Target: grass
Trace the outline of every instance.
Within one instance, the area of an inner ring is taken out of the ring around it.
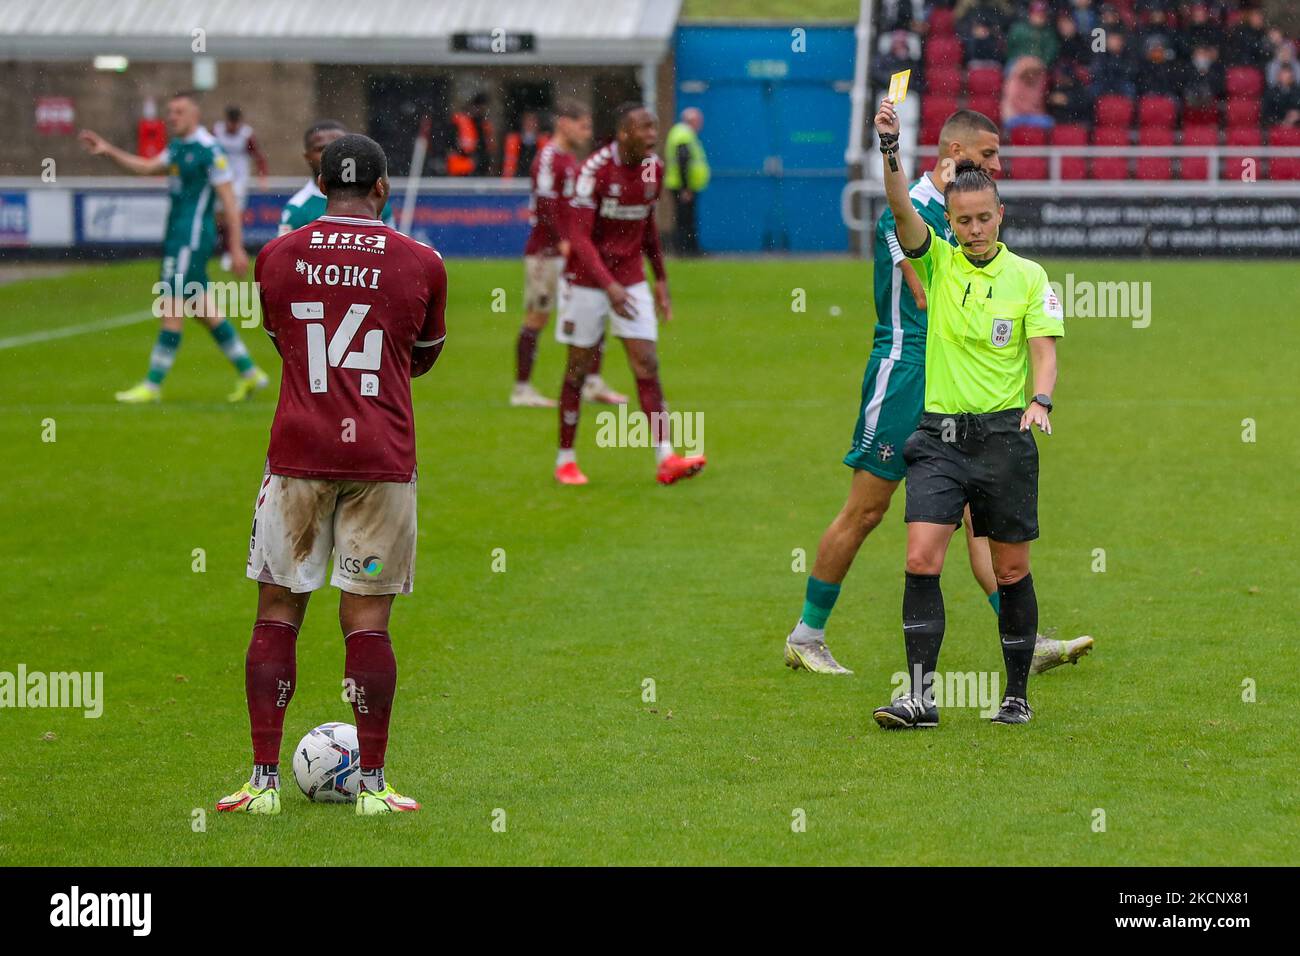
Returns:
[[[161,407],[118,408],[110,396],[142,374],[153,330],[149,322],[0,351],[0,437],[7,454],[0,593],[10,613],[0,671],[103,671],[106,705],[97,721],[68,710],[0,710],[12,757],[0,764],[0,859],[10,864],[1295,864],[1300,843],[1294,773],[1298,739],[1294,474],[1300,443],[1291,419],[1300,328],[1279,306],[1298,293],[1294,266],[1265,263],[1047,262],[1053,276],[1152,282],[1153,322],[1144,330],[1117,319],[1073,319],[1063,345],[1054,436],[1042,440],[1042,537],[1033,550],[1043,624],[1098,638],[1092,657],[1030,683],[1038,719],[1026,728],[992,728],[971,709],[951,709],[937,732],[884,735],[868,721],[903,663],[899,626],[903,532],[901,498],[860,554],[830,625],[831,646],[857,675],[839,680],[791,673],[780,665],[781,642],[801,607],[804,575],[791,570],[796,547],[809,553],[847,491],[846,451],[870,337],[869,266],[852,261],[753,261],[674,264],[677,319],[661,342],[665,387],[675,409],[705,412],[708,471],[682,487],[656,488],[646,449],[596,449],[590,409],[578,435],[588,488],[553,486],[554,415],[506,407],[520,272],[517,262],[451,262],[450,341],[439,367],[415,386],[421,468],[420,550],[415,594],[397,602],[392,627],[401,673],[389,767],[393,782],[427,808],[403,819],[359,821],[342,806],[309,805],[289,782],[282,817],[232,820],[209,811],[248,771],[242,664],[255,601],[242,569],[273,401],[226,406],[230,371],[205,334],[189,328]],[[0,287],[0,338],[144,309],[155,265],[135,262]],[[342,657],[333,590],[318,594],[299,642],[299,688],[288,715],[285,751],[314,724],[352,718],[340,695]],[[945,670],[1000,670],[994,620],[956,543],[945,578],[949,623]],[[546,338],[536,380],[548,392],[558,387],[560,349]],[[261,363],[276,370],[274,351],[257,330],[243,333]],[[607,376],[626,391],[633,383],[615,351]],[[509,290],[510,313],[491,312],[493,288]],[[807,313],[790,312],[793,288],[807,290]],[[495,548],[506,549],[507,572],[492,573]],[[1256,421],[1257,441],[1242,442],[1245,418]],[[1242,702],[1244,679],[1256,683],[1257,702]],[[805,811],[807,832],[791,832],[795,810]],[[205,832],[191,826],[195,809],[207,808]],[[495,809],[505,810],[506,832],[491,829]],[[57,441],[40,440],[51,418]]]
[[[860,12],[859,3],[854,0],[805,0],[796,4],[788,0],[684,0],[680,16],[685,20],[788,21],[793,25],[799,22],[820,21],[857,21]]]

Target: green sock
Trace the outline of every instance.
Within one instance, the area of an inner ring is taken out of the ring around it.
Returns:
[[[806,598],[802,615],[802,620],[807,626],[816,630],[824,629],[840,592],[841,585],[824,582],[810,575],[806,587]]]
[[[241,375],[245,375],[254,368],[254,364],[246,348],[242,342],[233,326],[228,321],[223,319],[221,323],[211,329],[211,334],[224,353]]]
[[[168,373],[174,363],[175,355],[181,341],[181,332],[161,329],[157,341],[151,352],[147,380],[155,385],[160,385]]]
[[[996,590],[987,596],[987,599],[995,613],[1000,616],[1000,592]]]

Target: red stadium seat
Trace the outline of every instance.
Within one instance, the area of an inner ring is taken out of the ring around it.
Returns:
[[[927,37],[924,47],[924,61],[928,69],[937,66],[947,66],[957,68],[961,67],[963,51],[961,42],[955,35],[947,34]]]
[[[1049,178],[1049,159],[1045,156],[1025,156],[1009,160],[1010,166],[1009,177],[1018,180],[1041,180]],[[1011,131],[1010,142],[1012,147],[1041,147],[1048,144],[1048,131],[1040,127],[1018,126]]]
[[[1059,124],[1053,128],[1051,143],[1056,146],[1088,146],[1088,130],[1083,124]],[[1061,157],[1061,179],[1078,180],[1085,179],[1087,175],[1087,160],[1083,157]]]
[[[919,142],[923,145],[934,145],[938,144],[943,123],[943,120],[923,122],[920,129],[919,138]]]
[[[1220,173],[1222,179],[1236,181],[1243,181],[1243,173],[1249,170],[1256,181],[1264,178],[1262,157],[1255,157],[1252,163],[1250,157],[1230,156],[1223,160]],[[1228,129],[1226,136],[1226,146],[1255,147],[1262,145],[1262,135],[1257,127],[1239,127]]]
[[[938,8],[931,12],[928,22],[930,36],[953,34],[955,30],[955,16],[951,9]]]
[[[1001,110],[1000,96],[993,94],[971,94],[967,100],[967,108],[980,113],[996,123],[1000,122]]]
[[[1094,115],[1096,125],[1103,127],[1121,128],[1126,129],[1132,124],[1134,104],[1130,97],[1116,94],[1107,94],[1098,97],[1095,104]]]
[[[1151,157],[1139,157],[1136,161],[1136,178],[1143,180],[1169,180],[1173,178],[1173,156],[1153,156]],[[1172,129],[1161,127],[1144,127],[1139,130],[1138,146],[1172,146],[1174,142],[1174,133]]]
[[[1128,159],[1124,157],[1112,156],[1093,157],[1091,164],[1091,178],[1096,179],[1129,179]],[[1130,145],[1128,129],[1113,127],[1102,127],[1094,130],[1093,137],[1093,146],[1101,146],[1126,147]]]
[[[1042,127],[1035,126],[1019,125],[1010,132],[1010,141],[1012,146],[1037,146],[1046,145],[1049,139],[1048,130]]]
[[[925,92],[929,94],[956,97],[961,94],[963,87],[963,75],[960,70],[954,67],[938,66],[926,71],[925,78]]]
[[[1001,95],[1003,79],[1002,71],[995,67],[979,67],[969,70],[967,76],[967,88],[972,95]]]
[[[922,99],[921,114],[921,121],[923,126],[935,123],[941,123],[957,109],[958,101],[955,97],[929,94],[925,94]]]
[[[1262,73],[1259,69],[1248,66],[1232,66],[1226,70],[1226,93],[1229,98],[1258,98],[1262,95],[1264,88],[1264,78]]]
[[[1176,122],[1178,100],[1170,96],[1156,95],[1144,95],[1139,99],[1138,112],[1138,123],[1140,127],[1158,127],[1172,129]]]
[[[1249,99],[1240,98],[1228,100],[1226,114],[1228,128],[1241,127],[1259,128],[1260,123],[1261,102],[1258,98]]]
[[[1187,107],[1183,112],[1182,122],[1184,127],[1195,126],[1213,125],[1217,126],[1220,120],[1219,109],[1217,105],[1201,107]]]
[[[1218,145],[1219,135],[1217,126],[1204,125],[1184,126],[1182,134],[1182,146],[1205,146]],[[1205,157],[1183,158],[1180,163],[1180,178],[1187,180],[1203,180],[1209,177],[1209,161]]]
[[[1276,180],[1300,180],[1300,155],[1294,158],[1282,157],[1274,157],[1269,161],[1269,178]],[[1276,147],[1288,147],[1300,149],[1300,128],[1281,126],[1274,126],[1269,133],[1269,145]]]

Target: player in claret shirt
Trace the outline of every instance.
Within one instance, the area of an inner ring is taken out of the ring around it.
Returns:
[[[559,403],[540,394],[530,381],[539,337],[557,300],[559,282],[569,250],[569,243],[565,237],[565,208],[572,197],[580,165],[575,153],[589,145],[591,137],[591,117],[589,108],[575,100],[564,100],[557,105],[554,137],[541,148],[531,166],[530,222],[531,228],[524,250],[525,275],[524,318],[516,343],[516,379],[509,403],[516,407],[555,408]],[[625,404],[628,397],[611,389],[602,379],[600,371],[604,342],[603,338],[583,386],[582,396],[586,401],[610,404]]]
[[[353,134],[336,139],[323,152],[319,184],[328,201],[325,216],[266,245],[256,263],[264,324],[283,360],[282,384],[271,432],[266,471],[257,497],[247,574],[260,583],[257,616],[246,660],[246,687],[254,754],[251,781],[219,802],[218,810],[274,814],[280,812],[278,766],[284,716],[296,684],[295,643],[311,592],[329,582],[341,590],[339,616],[346,647],[345,674],[357,722],[361,770],[358,815],[417,810],[420,804],[394,791],[384,780],[384,763],[397,669],[387,627],[394,594],[411,592],[416,544],[416,462],[411,380],[433,367],[445,337],[446,274],[440,255],[431,248],[393,230],[377,219],[389,195],[385,156],[373,139]]]
[[[642,411],[647,415],[658,464],[656,479],[663,485],[696,475],[706,464],[704,456],[680,457],[673,449],[658,370],[656,307],[665,322],[672,319],[666,273],[653,210],[661,190],[663,163],[653,151],[657,138],[657,120],[642,104],[626,104],[618,110],[617,139],[592,154],[582,166],[568,212],[567,233],[571,246],[557,321],[557,340],[569,346],[560,410],[560,444],[554,477],[563,484],[582,485],[588,481],[577,465],[574,444],[580,411],[582,382],[593,363],[608,319],[614,335],[622,339],[636,383]],[[653,300],[644,272],[643,256],[650,259],[655,278]]]

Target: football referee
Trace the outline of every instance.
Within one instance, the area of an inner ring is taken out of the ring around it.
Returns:
[[[1051,394],[1057,377],[1055,343],[1064,333],[1062,311],[1042,266],[1012,253],[997,239],[1004,212],[995,181],[971,161],[958,162],[944,188],[946,215],[959,246],[940,240],[910,202],[907,178],[898,160],[898,119],[893,103],[885,98],[875,119],[883,158],[885,189],[900,246],[922,279],[928,302],[924,414],[902,451],[907,468],[905,517],[908,531],[903,627],[911,687],[908,693],[873,713],[883,729],[937,726],[939,714],[933,688],[946,621],[939,579],[946,551],[969,503],[974,535],[988,537],[1000,600],[999,625],[1007,687],[994,723],[1019,724],[1032,719],[1026,691],[1038,625],[1037,603],[1029,563],[1029,542],[1037,538],[1038,454],[1031,427],[1050,435]],[[1032,358],[1033,398],[1026,406],[1024,396]]]

